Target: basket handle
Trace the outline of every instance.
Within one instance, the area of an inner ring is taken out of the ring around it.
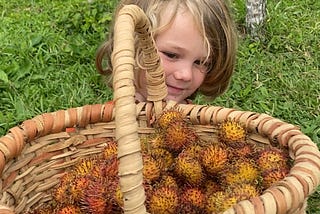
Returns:
[[[114,49],[112,55],[112,60],[114,76],[113,81],[115,108],[115,133],[118,144],[119,171],[120,185],[124,200],[124,213],[146,213],[145,203],[145,193],[143,185],[143,164],[138,133],[138,125],[136,115],[135,90],[134,84],[135,48],[135,37],[137,34],[138,40],[137,47],[141,49],[140,63],[146,71],[148,100],[153,102],[156,115],[161,112],[162,106],[162,101],[167,95],[167,91],[164,79],[164,72],[160,65],[160,59],[157,53],[150,31],[150,24],[148,19],[142,10],[138,6],[132,5],[126,5],[120,10],[115,22],[114,33]]]

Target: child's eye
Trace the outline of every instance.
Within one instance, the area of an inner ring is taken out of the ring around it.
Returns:
[[[162,51],[163,54],[169,58],[173,59],[177,58],[177,55],[173,53],[164,51]]]
[[[194,60],[194,64],[196,64],[196,65],[202,73],[204,73],[208,72],[209,68],[209,66],[208,62],[204,62],[200,60],[196,60],[195,62]]]
[[[197,61],[193,62],[197,65],[203,65],[204,63],[199,60],[195,60]]]

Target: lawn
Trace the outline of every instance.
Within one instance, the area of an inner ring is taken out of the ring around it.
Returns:
[[[108,31],[108,25],[111,20],[115,1],[108,1],[96,0],[90,5],[84,0],[50,0],[27,1],[18,0],[12,1],[0,0],[0,56],[1,60],[0,69],[0,136],[5,134],[9,128],[39,114],[90,104],[101,103],[112,99],[112,92],[106,86],[94,67],[94,59],[96,50]],[[196,103],[205,103],[270,114],[275,117],[296,125],[320,147],[320,54],[319,50],[320,26],[320,0],[299,0],[295,1],[287,0],[269,0],[267,5],[268,11],[265,36],[259,41],[253,41],[244,34],[244,25],[245,9],[243,1],[234,0],[233,5],[240,38],[236,71],[228,91],[222,96],[210,103],[198,96]],[[320,188],[309,199],[308,213],[320,213]]]

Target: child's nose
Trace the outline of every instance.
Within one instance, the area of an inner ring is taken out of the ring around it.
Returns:
[[[181,65],[176,72],[176,78],[184,81],[190,81],[192,78],[192,64],[186,63],[181,63]]]

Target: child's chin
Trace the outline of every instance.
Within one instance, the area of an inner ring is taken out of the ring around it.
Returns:
[[[174,101],[178,103],[185,103],[185,100],[180,97],[169,95],[168,95],[166,99],[166,100],[170,100]]]

